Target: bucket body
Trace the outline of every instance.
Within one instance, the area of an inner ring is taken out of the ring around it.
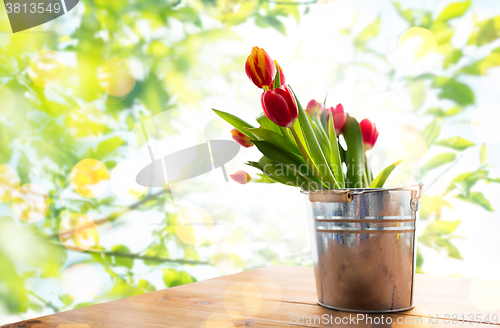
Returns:
[[[301,191],[308,197],[306,202],[311,239],[318,300],[318,304],[331,309],[355,312],[374,313],[394,312],[408,310],[414,307],[413,300],[413,286],[416,261],[416,227],[422,185],[390,189],[364,189],[313,191]]]

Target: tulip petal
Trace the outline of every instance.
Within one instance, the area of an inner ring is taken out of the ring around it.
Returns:
[[[258,47],[253,47],[251,53],[248,57],[245,64],[245,71],[250,80],[259,88],[268,87],[272,86],[273,79],[276,73],[276,67],[273,60],[269,56],[264,50]]]
[[[232,138],[242,146],[247,148],[253,146],[253,143],[251,142],[251,138],[247,136],[238,130],[237,129],[233,129],[231,132],[232,134]]]
[[[240,170],[230,175],[231,178],[236,182],[242,184],[246,184],[251,181],[251,178],[249,174],[244,171],[242,171]]]
[[[284,127],[292,127],[298,115],[297,106],[293,96],[289,88],[285,84],[285,86],[266,91],[261,96],[261,103],[265,114],[270,120],[279,126]]]

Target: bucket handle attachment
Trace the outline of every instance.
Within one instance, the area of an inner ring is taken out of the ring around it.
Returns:
[[[425,185],[421,181],[418,185],[418,189],[412,191],[412,197],[410,202],[410,206],[413,211],[418,211],[419,207],[419,201],[421,197],[423,185]]]
[[[350,203],[353,199],[353,195],[351,190],[328,190],[328,192],[316,191],[309,193],[309,201],[312,202],[338,203],[341,202]]]

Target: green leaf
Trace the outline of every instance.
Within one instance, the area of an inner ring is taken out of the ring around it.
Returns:
[[[437,116],[435,117],[449,117],[454,116],[459,114],[463,111],[464,107],[462,106],[458,106],[458,105],[445,110],[441,108],[432,108],[428,110],[425,114]]]
[[[481,164],[484,164],[486,162],[487,158],[487,148],[486,144],[484,144],[481,146],[480,153],[480,160]]]
[[[446,68],[450,67],[451,65],[455,64],[461,59],[463,55],[463,51],[460,49],[452,48],[448,53],[443,64],[443,67]]]
[[[420,22],[419,26],[425,28],[429,29],[433,21],[432,16],[430,12],[427,11],[422,14],[420,14]],[[439,40],[438,43],[439,45]]]
[[[436,168],[454,161],[456,158],[456,154],[454,153],[443,153],[435,156],[428,161],[423,167],[424,171],[429,171]]]
[[[273,88],[279,88],[281,86],[280,75],[280,70],[278,66],[275,62],[276,72],[273,84]]]
[[[461,73],[471,75],[481,75],[481,65],[483,60],[479,60],[472,63],[461,68],[458,72],[459,74]]]
[[[365,170],[364,159],[364,155],[363,140],[359,124],[355,118],[347,114],[347,116],[343,131],[345,141],[347,145],[346,158],[345,162],[347,167],[346,178],[345,185],[346,183],[346,188],[364,188],[363,174]]]
[[[200,17],[199,13],[196,9],[189,7],[181,7],[183,8],[178,8],[174,10],[170,10],[166,14],[170,17],[171,17],[175,18],[184,23],[189,22],[200,28],[202,28],[202,21]]]
[[[120,137],[116,136],[111,138],[110,138],[103,141],[98,144],[95,150],[96,151],[91,152],[90,158],[98,159],[100,160],[112,154],[121,146],[125,144],[125,141]]]
[[[442,208],[445,207],[452,208],[452,206],[449,202],[445,200],[440,196],[432,196],[422,195],[420,211],[420,215],[421,219],[425,220],[430,219],[433,214],[435,214],[437,220],[441,217]]]
[[[134,264],[134,259],[127,257],[122,257],[118,255],[113,257],[114,259],[114,265],[116,266],[120,266],[125,267],[128,269],[132,269],[132,268]],[[112,252],[129,254],[130,250],[127,246],[123,245],[114,245],[111,250]]]
[[[154,244],[149,248],[147,250],[144,254],[144,256],[153,257],[164,258],[168,258],[169,255],[166,246],[162,243],[158,244]],[[144,264],[150,266],[155,266],[159,265],[159,261],[149,260],[145,259],[144,261],[143,259]]]
[[[414,19],[413,10],[409,9],[402,9],[401,4],[397,2],[393,2],[393,4],[395,7],[399,15],[403,18],[412,26],[414,25]]]
[[[62,294],[64,295],[59,295],[59,298],[63,303],[66,307],[68,307],[73,303],[74,299],[71,295],[67,294]]]
[[[331,148],[330,149],[330,164],[332,165],[332,169],[336,179],[339,184],[340,188],[345,188],[345,182],[342,170],[342,162],[340,156],[339,147],[336,135],[334,123],[333,119],[333,115],[329,115],[328,131],[330,140],[329,144]]]
[[[443,22],[437,21],[432,22],[432,18],[429,12],[428,14],[429,24],[428,28],[435,38],[437,43],[437,52],[446,54],[449,53],[452,46],[451,41],[454,34],[455,30],[447,24]],[[422,23],[421,24],[424,28],[427,24]]]
[[[308,115],[304,110],[299,101],[296,95],[294,93],[298,107],[299,115],[298,120],[302,129],[304,132],[304,137],[309,148],[310,154],[313,161],[328,187],[332,189],[339,187],[334,177],[323,152],[319,144],[315,134],[310,124]]]
[[[304,188],[309,183],[305,179],[294,171],[289,168],[284,164],[273,161],[263,156],[258,163],[258,167],[267,175],[274,180],[280,183],[291,186]],[[251,162],[247,163],[252,166],[257,167]]]
[[[332,163],[330,162],[331,156],[330,151],[329,138],[318,117],[314,117],[314,118],[309,117],[310,119],[310,123],[316,136],[319,143],[322,151],[327,161],[331,168]]]
[[[261,183],[277,183],[277,181],[272,179],[272,178],[265,174],[257,174],[259,177],[259,179],[252,179],[252,182]]]
[[[274,16],[268,15],[264,16],[257,14],[255,18],[255,24],[260,27],[264,28],[268,27],[272,27],[285,36],[286,36],[286,28],[284,24],[277,18]]]
[[[268,158],[274,161],[285,164],[289,165],[293,165],[299,167],[302,165],[307,165],[303,158],[292,153],[270,142],[264,141],[259,141],[255,140],[254,143],[262,154]]]
[[[471,34],[467,43],[469,45],[474,45],[481,46],[494,41],[500,37],[500,16],[495,16],[495,17],[476,23],[473,31]]]
[[[473,203],[482,207],[486,210],[491,212],[495,211],[494,210],[489,201],[484,195],[483,193],[479,192],[472,192],[472,191],[467,195],[461,194],[457,196],[459,199]]]
[[[2,252],[2,248],[0,248],[0,262],[2,266],[0,273],[1,288],[0,289],[0,305],[7,311],[11,313],[21,313],[27,311],[28,295],[24,285],[25,279],[17,273],[14,263]]]
[[[372,39],[378,35],[380,31],[380,15],[376,20],[371,23],[354,39],[354,43],[356,47],[362,47]]]
[[[262,114],[258,116],[256,120],[260,124],[262,128],[273,131],[279,134],[281,134],[281,131],[279,126],[274,123],[263,113]]]
[[[422,105],[425,99],[425,95],[426,95],[425,91],[426,87],[424,82],[422,81],[416,81],[408,85],[408,89],[413,106],[414,110],[417,111]]]
[[[449,239],[445,238],[437,238],[435,241],[435,245],[437,249],[441,250],[446,250],[448,254],[449,257],[462,260],[463,259],[458,249],[455,245],[453,245]]]
[[[257,147],[263,154],[267,158],[273,161],[284,164],[288,168],[306,179],[310,180],[317,183],[319,185],[321,185],[321,181],[312,171],[307,164],[304,159],[273,144],[265,141],[254,141],[254,143]],[[272,174],[276,178],[276,172]]]
[[[449,191],[453,190],[456,188],[461,188],[465,194],[469,193],[470,189],[479,181],[483,179],[487,179],[488,171],[480,169],[480,170],[460,174],[453,179],[447,189]]]
[[[174,269],[164,269],[163,272],[163,279],[165,286],[169,288],[191,283],[197,281],[185,271],[177,271]]]
[[[466,149],[475,145],[474,143],[464,138],[457,136],[455,137],[454,137],[437,141],[435,144],[438,145],[445,147],[451,148],[460,151],[462,151]]]
[[[136,287],[137,295],[140,295],[145,293],[152,292],[157,290],[155,286],[151,283],[148,281],[144,279],[140,279]]]
[[[83,303],[79,303],[73,306],[73,309],[77,309],[90,306],[94,304],[95,303],[89,302],[81,302]]]
[[[436,19],[438,21],[442,21],[446,22],[452,19],[460,17],[464,15],[466,11],[470,8],[471,2],[471,0],[467,0],[469,1],[451,3],[451,4],[446,7],[438,16]]]
[[[387,179],[392,172],[403,160],[399,160],[390,165],[380,172],[378,176],[374,179],[370,186],[370,188],[382,188],[384,185]]]
[[[441,129],[441,125],[439,121],[437,120],[433,120],[430,124],[425,127],[421,132],[422,137],[428,147],[430,147],[435,141],[438,137],[440,133]]]
[[[471,88],[467,85],[456,80],[443,77],[435,77],[433,84],[433,87],[441,88],[441,91],[438,96],[439,99],[449,99],[454,101],[460,105],[464,106],[474,104],[475,100],[475,95]]]
[[[429,223],[425,228],[422,233],[421,238],[435,237],[439,237],[451,235],[456,230],[458,226],[462,221],[458,220],[452,221],[437,220]]]
[[[458,220],[454,221],[448,221],[438,220],[429,223],[424,230],[422,234],[419,238],[419,242],[425,245],[433,248],[439,251],[446,251],[449,257],[460,259],[462,258],[457,248],[451,243],[451,239],[458,237],[450,235],[457,229],[457,227],[462,222]]]
[[[464,108],[463,106],[455,106],[453,107],[448,109],[443,112],[443,113],[445,117],[449,117],[454,116],[462,112]]]
[[[424,259],[420,252],[419,252],[417,248],[416,268],[416,273],[423,273],[421,269],[422,266],[424,262]]]
[[[307,151],[308,156],[310,156],[310,152],[308,146],[307,148],[307,143],[305,139],[304,134],[302,131],[302,128],[300,124],[299,120],[296,120],[292,128],[295,132],[299,138],[300,141],[302,145],[306,145],[305,147],[306,153]],[[288,132],[291,136],[292,134],[291,129],[285,128],[283,129]],[[298,146],[295,139],[294,139],[292,135],[292,141]]]
[[[231,114],[221,111],[214,109],[212,109],[215,113],[239,131],[244,134],[251,138],[256,138],[245,128],[254,128],[253,126],[241,119]]]
[[[252,128],[254,129],[247,129],[260,140],[272,143],[272,144],[294,154],[301,156],[301,153],[297,146],[285,137],[273,131],[263,128]]]
[[[142,103],[147,109],[151,110],[151,113],[154,115],[158,114],[165,110],[165,106],[166,107],[169,100],[169,97],[162,84],[164,83],[160,80],[155,73],[150,73],[142,83],[138,83],[135,88],[141,87],[141,91],[138,95],[138,97]]]

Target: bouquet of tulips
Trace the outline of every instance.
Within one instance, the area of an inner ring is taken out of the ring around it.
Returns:
[[[290,86],[286,84],[282,68],[261,48],[254,47],[245,64],[246,74],[255,85],[263,90],[261,97],[262,114],[257,118],[258,128],[231,114],[213,109],[215,113],[233,126],[232,135],[234,140],[244,147],[256,146],[264,156],[257,162],[252,161],[245,163],[262,171],[261,180],[295,186],[307,190],[355,188],[381,188],[390,174],[401,161],[395,162],[383,170],[378,176],[374,178],[365,153],[372,149],[378,137],[378,132],[374,123],[366,118],[360,122],[345,112],[341,104],[325,109],[325,105],[312,99],[304,110]],[[241,170],[232,176],[237,182],[244,183],[250,181],[250,176]],[[339,141],[339,135],[344,137],[346,150]]]

